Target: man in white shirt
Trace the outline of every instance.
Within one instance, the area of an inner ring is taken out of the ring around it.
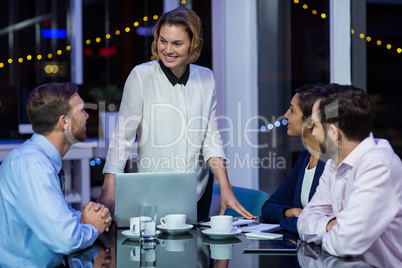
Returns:
[[[322,154],[329,159],[321,178],[315,194],[311,201],[300,215],[297,225],[301,240],[321,244],[324,250],[335,256],[349,256],[364,255],[378,262],[376,266],[381,266],[381,259],[386,259],[398,267],[402,267],[402,196],[402,167],[401,160],[394,152],[387,140],[373,138],[371,131],[372,119],[369,97],[364,91],[353,86],[330,84],[324,88],[322,95],[313,106],[312,120],[314,124],[313,135],[319,143]]]

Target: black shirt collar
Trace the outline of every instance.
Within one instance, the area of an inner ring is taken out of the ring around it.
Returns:
[[[190,69],[188,65],[185,71],[181,77],[179,78],[176,77],[170,69],[163,64],[162,60],[159,60],[160,65],[162,70],[172,85],[174,86],[177,84],[182,84],[185,86],[189,78]]]

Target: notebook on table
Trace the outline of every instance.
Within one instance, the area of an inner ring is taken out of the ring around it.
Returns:
[[[171,172],[149,173],[122,173],[116,174],[115,211],[117,227],[121,228],[125,228],[129,227],[129,218],[139,216],[139,204],[144,203],[152,203],[156,205],[157,223],[158,226],[160,218],[168,214],[186,214],[187,224],[195,224],[197,221],[197,197],[196,188],[197,180],[195,171],[189,172]]]

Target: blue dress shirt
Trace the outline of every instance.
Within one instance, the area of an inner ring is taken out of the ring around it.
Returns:
[[[49,140],[42,135],[35,133],[31,138],[10,153],[2,163],[0,169],[0,267],[52,267],[60,265],[63,256],[92,245],[98,236],[98,230],[90,224],[80,224],[81,212],[73,209],[66,201],[61,190],[58,174],[62,166],[62,160],[59,152]]]
[[[310,154],[306,149],[300,155],[290,175],[286,178],[284,182],[270,197],[264,204],[262,207],[262,217],[265,222],[274,223],[278,223],[287,230],[294,233],[298,233],[297,228],[297,217],[285,217],[284,212],[286,209],[295,208],[302,208],[301,201],[301,190],[306,166],[308,165]],[[315,172],[309,195],[309,201],[310,201],[315,192],[319,182],[319,178],[320,178],[326,164],[319,159]]]

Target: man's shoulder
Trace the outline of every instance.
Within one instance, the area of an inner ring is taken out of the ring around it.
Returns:
[[[374,146],[367,151],[366,154],[364,154],[362,158],[374,160],[376,160],[388,162],[395,160],[400,162],[401,161],[397,154],[394,151],[388,140],[382,139],[375,139],[375,146]]]
[[[47,159],[46,155],[41,151],[40,146],[39,147],[36,143],[29,141],[31,140],[27,140],[26,142],[11,151],[6,157],[3,162],[4,163],[12,162],[13,164],[14,165],[20,162],[25,162],[30,164],[34,164],[34,163],[39,161],[43,161],[43,159]]]

